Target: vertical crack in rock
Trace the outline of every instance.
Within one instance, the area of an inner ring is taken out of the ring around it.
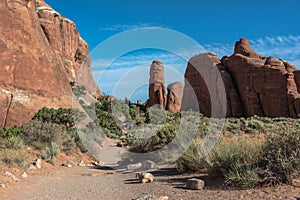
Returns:
[[[5,114],[4,123],[3,127],[5,128],[7,124],[8,120],[9,112],[10,114],[10,109],[12,104],[13,98],[13,93],[10,94],[10,99],[9,100],[7,109]]]
[[[1,24],[0,33],[1,39],[0,50],[3,54],[1,60],[1,65],[3,70],[0,74],[0,90],[10,91],[3,95],[5,102],[3,102],[0,128],[4,126],[4,120],[6,126],[19,125],[31,119],[34,113],[45,106],[52,107],[70,108],[72,104],[71,88],[69,82],[74,80],[81,75],[81,85],[86,87],[88,93],[93,94],[96,98],[101,96],[101,93],[93,78],[89,61],[82,71],[80,61],[87,58],[89,54],[88,46],[80,36],[74,23],[64,18],[43,0],[2,0],[0,6],[2,17],[5,23]],[[16,105],[18,89],[22,89],[32,101],[28,102],[19,101]],[[77,55],[77,61],[74,57],[79,44],[80,52]],[[10,92],[14,94],[13,100],[9,99]],[[9,102],[9,109],[7,107]]]

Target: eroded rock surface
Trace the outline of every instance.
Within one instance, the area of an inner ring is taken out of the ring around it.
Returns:
[[[180,112],[181,108],[182,99],[183,95],[183,91],[184,85],[180,82],[176,82],[171,84],[167,87],[168,92],[167,97],[167,104],[166,109],[172,112]]]
[[[2,0],[0,6],[1,17],[0,22],[0,55],[1,53],[0,66],[0,127],[15,125],[20,125],[30,119],[36,111],[45,106],[50,107],[71,107],[72,101],[72,94],[70,82],[75,81],[79,84],[86,86],[87,90],[95,96],[100,96],[100,91],[93,80],[90,65],[88,45],[81,39],[74,23],[63,17],[43,1],[31,0],[27,1],[19,0]]]
[[[272,117],[299,117],[300,111],[300,96],[299,92],[300,82],[300,75],[295,66],[282,60],[271,57],[264,57],[258,54],[251,48],[247,39],[240,39],[235,46],[234,54],[229,57],[225,55],[220,61],[215,54],[211,53],[201,54],[190,59],[185,75],[185,84],[182,110],[186,110],[190,109],[194,110],[198,110],[207,116],[220,117],[224,112],[226,117],[239,117],[243,116],[248,117],[254,115]],[[195,100],[189,103],[189,99],[193,99],[193,96]],[[224,104],[226,107],[224,111]]]
[[[164,76],[164,67],[162,62],[160,61],[153,61],[151,66],[150,69],[149,89],[149,98],[147,102],[146,103],[146,107],[150,107],[154,106],[161,109],[165,109],[166,107],[166,103],[167,99],[166,92],[164,84],[165,81]]]

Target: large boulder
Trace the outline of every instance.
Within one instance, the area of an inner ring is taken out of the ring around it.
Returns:
[[[160,61],[153,61],[151,66],[150,69],[149,89],[149,98],[147,102],[146,103],[146,107],[150,107],[154,106],[161,109],[165,109],[166,107],[166,101],[167,99],[166,92],[164,84],[165,81],[164,76],[164,66],[162,62]]]
[[[74,23],[63,17],[43,1],[33,0],[29,1],[17,0],[2,0],[0,6],[1,17],[0,22],[0,52],[1,56],[0,61],[0,127],[15,125],[20,125],[30,119],[36,111],[45,106],[57,108],[60,107],[71,107],[72,103],[72,93],[70,83],[74,81],[86,86],[87,90],[95,96],[100,95],[100,91],[92,78],[87,44],[81,39]]]
[[[175,113],[176,112],[180,112],[181,108],[182,99],[183,95],[183,89],[184,85],[180,82],[176,82],[171,84],[167,87],[168,92],[167,97],[167,102],[166,109],[170,111]]]

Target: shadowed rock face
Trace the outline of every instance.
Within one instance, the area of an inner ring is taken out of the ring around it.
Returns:
[[[187,99],[193,92],[195,94],[200,111],[207,116],[212,116],[212,102],[218,102],[226,105],[226,117],[239,117],[243,116],[248,117],[254,115],[272,117],[299,117],[300,111],[300,101],[299,88],[300,78],[299,71],[291,64],[277,59],[273,57],[264,57],[256,53],[250,46],[247,39],[242,39],[236,43],[234,53],[231,57],[224,56],[221,61],[213,54],[203,54],[193,57],[189,62],[185,75],[186,82],[184,92],[182,110],[193,109],[193,105],[188,105]],[[220,76],[216,76],[211,70],[218,69]],[[223,95],[221,88],[222,84],[225,89],[226,95]],[[208,90],[208,88],[215,88],[215,90]],[[226,103],[224,103],[224,96],[226,97]],[[216,109],[222,110],[222,106]],[[209,56],[211,61],[207,60]],[[214,109],[217,107],[215,103]]]
[[[1,17],[0,22],[0,51],[1,55],[0,64],[0,127],[15,125],[20,125],[31,118],[35,112],[44,106],[51,107],[71,107],[72,103],[72,94],[70,84],[71,81],[76,81],[78,84],[85,85],[88,91],[96,96],[100,95],[100,91],[92,78],[89,56],[89,52],[87,44],[81,39],[74,23],[63,17],[43,1],[31,0],[32,1],[14,0],[2,0],[0,6]]]
[[[180,112],[181,108],[181,104],[183,95],[183,84],[180,82],[176,82],[171,84],[167,87],[168,92],[167,97],[167,104],[166,109],[172,112]]]
[[[149,98],[147,102],[146,103],[146,107],[150,107],[155,106],[161,109],[165,109],[166,107],[166,100],[167,100],[165,87],[164,84],[164,67],[162,62],[160,61],[153,61],[151,66],[150,69],[149,89]]]

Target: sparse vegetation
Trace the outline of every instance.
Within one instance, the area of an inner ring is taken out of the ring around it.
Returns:
[[[25,167],[27,160],[25,148],[28,146],[40,151],[44,151],[43,156],[47,161],[52,161],[55,156],[60,152],[63,152],[67,154],[71,154],[79,150],[82,152],[88,152],[82,143],[83,136],[78,133],[75,129],[75,119],[73,113],[76,112],[77,118],[83,119],[84,116],[78,111],[73,111],[70,109],[63,109],[43,108],[34,115],[33,119],[26,123],[21,127],[14,126],[0,130],[0,145],[1,161],[7,165],[13,166]]]
[[[59,145],[54,142],[51,142],[51,145],[46,147],[46,152],[42,154],[42,158],[48,162],[53,162],[56,156],[60,153],[60,149]]]
[[[223,132],[217,144],[205,159],[199,159],[203,136],[196,139],[183,156],[176,162],[178,170],[182,172],[190,171],[191,172],[207,170],[210,174],[224,177],[227,184],[244,188],[250,188],[263,185],[272,185],[284,183],[291,183],[292,178],[299,177],[300,165],[300,139],[299,128],[300,122],[298,119],[278,118],[270,119],[255,116],[247,119],[243,118],[237,119],[227,119],[225,124]]]
[[[198,113],[171,113],[167,111],[152,108],[145,110],[134,104],[128,105],[119,100],[111,100],[99,99],[94,105],[81,104],[86,111],[94,109],[95,116],[91,116],[108,137],[114,138],[125,137],[131,151],[145,153],[164,148],[185,148],[177,144],[167,147],[170,142],[177,136],[181,140],[194,140],[184,154],[175,162],[179,172],[207,172],[213,176],[222,176],[228,185],[249,188],[265,185],[272,185],[284,183],[291,183],[293,178],[300,177],[300,120],[287,118],[270,118],[253,116],[249,118],[234,118],[224,119],[224,125],[220,119],[210,119]],[[82,142],[87,132],[75,129],[76,120],[84,120],[84,115],[79,112],[68,109],[55,109],[43,108],[37,112],[32,120],[20,127],[13,127],[0,130],[1,161],[10,166],[23,166],[27,158],[19,149],[30,146],[37,150],[43,151],[42,157],[51,163],[60,152],[71,154],[79,149],[82,153],[87,151]],[[207,155],[203,153],[203,143],[207,137],[217,141],[213,148]],[[220,131],[215,135],[210,135],[215,129]],[[86,127],[97,131],[97,127]],[[165,158],[171,155],[160,155]]]

